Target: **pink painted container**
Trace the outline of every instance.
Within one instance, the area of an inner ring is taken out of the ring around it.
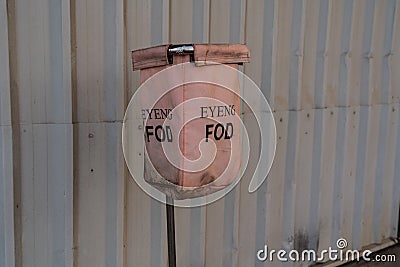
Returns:
[[[184,199],[204,196],[222,189],[231,184],[237,176],[240,168],[241,153],[240,128],[240,89],[239,78],[236,72],[232,71],[225,72],[226,68],[221,68],[221,64],[225,64],[237,69],[239,65],[250,61],[250,54],[248,48],[241,44],[196,44],[192,45],[164,45],[132,51],[133,70],[140,70],[140,81],[143,83],[157,73],[174,65],[191,62],[181,69],[164,78],[167,85],[170,80],[181,81],[182,85],[178,86],[167,92],[154,104],[147,101],[153,93],[151,88],[142,94],[142,114],[144,121],[143,129],[145,137],[146,152],[144,168],[144,179],[151,185],[175,199]],[[208,82],[188,82],[188,76],[195,76],[202,77],[207,76],[212,80],[219,80],[221,75],[230,89]],[[209,157],[210,164],[200,170],[192,167],[198,164],[189,162],[198,160],[205,155],[210,155],[214,153],[214,158]],[[180,150],[181,156],[176,149],[166,149],[163,145],[169,147],[176,145]],[[203,142],[201,153],[198,145]],[[180,109],[173,110],[180,105]],[[195,114],[199,115],[191,120]]]

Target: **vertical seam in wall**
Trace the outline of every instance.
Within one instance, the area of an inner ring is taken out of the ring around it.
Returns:
[[[207,241],[207,235],[208,221],[207,219],[209,215],[207,206],[205,206],[204,209],[204,225],[205,223],[204,230],[204,236],[205,234],[204,240],[203,259],[203,264],[205,265],[207,261],[206,262],[207,256],[207,247],[206,249]],[[207,35],[207,43],[210,43],[211,22],[211,1],[213,0],[205,0],[203,1],[208,1],[208,6],[207,13],[208,11],[207,18],[208,16]],[[205,27],[205,25],[202,26]],[[203,40],[202,40],[203,42],[205,41]],[[203,18],[204,20],[204,15]],[[204,37],[204,32],[203,35]]]
[[[396,33],[396,29],[398,29],[399,24],[396,24],[396,19],[398,20],[399,13],[400,9],[400,0],[397,0],[395,4],[393,31],[392,34],[395,35]],[[397,222],[397,229],[390,230],[390,233],[395,233],[393,232],[397,231],[396,236],[398,239],[400,236],[400,220],[397,218],[400,218],[400,214],[399,203],[393,203],[395,201],[392,201],[392,205],[394,204],[397,205],[397,209],[398,209],[396,216],[398,221]],[[393,54],[396,50],[395,49],[396,36],[392,39],[391,50]],[[398,179],[397,177],[398,181],[396,181],[396,170],[400,170],[400,168],[398,168],[396,164],[395,165],[394,179],[393,183],[394,185],[398,184],[399,178]],[[399,155],[398,151],[400,151],[400,148],[396,151],[395,158],[395,163],[397,162],[397,164],[400,164],[400,160],[398,159]],[[395,194],[395,190],[393,190],[393,199],[397,201],[399,201],[397,194]],[[397,137],[397,142],[400,143],[399,127],[396,128],[398,128]],[[397,113],[399,113],[399,107],[400,109],[398,102],[397,103]],[[392,94],[391,102],[395,102],[397,101],[393,101],[394,97]],[[392,80],[390,83],[390,87],[393,85]],[[399,126],[400,124],[400,120],[398,120],[399,122]],[[397,143],[397,146],[400,146]],[[393,213],[392,216],[394,216]]]
[[[17,64],[16,41],[17,43],[16,34],[16,22],[15,1],[10,1],[6,0],[8,32],[9,52],[9,59],[10,91],[11,124],[12,134],[12,149],[13,153],[12,157],[13,163],[13,181],[14,215],[14,252],[15,266],[19,267],[22,266],[22,228],[21,205],[21,177],[20,145],[20,134],[19,113],[18,109],[19,105],[17,77]]]
[[[76,27],[75,14],[76,4],[75,0],[70,0],[70,34],[71,56],[71,102],[72,106],[71,110],[72,114],[72,123],[77,122],[77,109],[76,105],[77,101],[77,67],[76,56],[77,52],[76,37]]]
[[[72,266],[77,266],[78,251],[77,247],[78,233],[78,225],[79,213],[77,213],[79,200],[77,175],[78,167],[78,157],[74,154],[79,151],[78,146],[78,129],[79,125],[74,123],[78,121],[77,106],[77,50],[76,15],[76,0],[70,0],[70,35],[71,57],[71,103],[72,138],[72,157],[73,155],[72,164],[73,168],[72,173],[72,209],[73,213],[72,224],[72,258],[71,262]]]
[[[4,141],[9,144],[3,146],[2,152],[3,182],[3,196],[2,201],[3,209],[3,217],[7,217],[5,215],[8,211],[12,210],[12,214],[7,214],[11,219],[0,218],[0,220],[4,220],[3,229],[0,229],[0,231],[4,231],[4,240],[0,240],[3,242],[4,254],[4,264],[8,266],[15,265],[15,232],[14,215],[15,217],[14,195],[13,191],[14,187],[13,161],[5,160],[4,155],[5,156],[12,160],[14,156],[13,145],[14,138],[13,137],[13,131],[11,118],[12,114],[11,89],[11,70],[10,64],[11,60],[10,55],[10,32],[9,25],[8,4],[8,0],[3,0],[1,6],[5,9],[1,11],[3,14],[6,25],[2,26],[5,28],[5,37],[7,40],[4,54],[6,61],[2,63],[6,66],[5,76],[6,74],[6,79],[5,83],[7,84],[5,89],[0,89],[8,91],[6,94],[7,100],[7,111],[5,127],[7,130],[1,129],[0,135],[4,138],[2,142]],[[5,117],[0,107],[0,120]],[[7,177],[7,168],[11,173],[11,177]],[[7,167],[3,166],[8,161],[11,166]],[[9,147],[11,155],[6,153],[8,149]],[[0,100],[0,106],[2,105],[3,100]],[[7,135],[8,129],[12,128],[8,134]],[[4,93],[0,93],[4,98]],[[10,140],[6,137],[4,136],[9,136]],[[8,188],[11,192],[7,191]]]
[[[243,14],[244,14],[244,18],[242,18],[243,22],[243,34],[242,39],[244,43],[246,39],[247,34],[246,36],[247,19],[248,2],[249,1],[245,0],[244,8],[245,10]],[[243,64],[243,73],[245,70],[245,65],[247,64]]]
[[[46,129],[46,158],[46,210],[46,217],[47,215],[46,222],[46,236],[47,240],[46,249],[46,262],[47,266],[51,266],[49,264],[49,258],[54,256],[52,254],[54,253],[53,248],[49,248],[49,243],[50,245],[49,238],[49,224],[50,218],[49,213],[49,180],[49,131],[49,127],[54,128],[46,124],[45,130]],[[36,198],[35,191],[33,192],[35,198]],[[34,159],[35,154],[32,158]],[[35,184],[35,180],[34,178],[34,182]],[[64,246],[64,250],[66,249]]]
[[[391,204],[392,206],[391,222],[391,226],[393,227],[390,232],[391,232],[391,236],[395,236],[395,234],[398,239],[400,236],[400,219],[399,221],[400,215],[399,203],[400,199],[399,195],[400,193],[400,180],[398,177],[396,180],[396,174],[400,173],[400,116],[398,116],[397,121],[397,143],[395,144],[396,148],[395,157],[394,171],[393,175],[394,175],[392,190],[393,198],[394,199]],[[398,107],[397,111],[399,114],[400,110],[399,107]]]
[[[318,18],[317,37],[316,52],[317,54],[315,60],[315,76],[313,93],[314,95],[314,106],[318,108],[324,108],[324,92],[326,65],[326,61],[327,41],[329,30],[330,9],[330,5],[328,0],[320,1]],[[326,8],[327,17],[323,17],[324,13],[324,8]]]
[[[131,60],[130,56],[130,52],[127,51],[128,46],[127,45],[128,41],[127,24],[127,0],[123,0],[123,34],[123,54],[125,59],[124,62],[123,74],[124,72],[124,79],[123,83],[124,87],[123,95],[124,101],[123,100],[124,106],[124,110],[126,109],[128,101],[129,101],[128,96],[129,86],[128,88],[128,83],[130,71],[130,60]],[[127,203],[128,199],[127,195],[128,181],[129,177],[128,175],[127,166],[125,162],[125,158],[122,154],[124,168],[122,170],[124,178],[123,187],[123,216],[122,220],[123,226],[122,232],[123,236],[122,243],[123,241],[123,249],[122,253],[123,257],[122,262],[122,266],[125,267],[127,263],[127,249],[126,251],[127,243],[127,239],[128,233],[127,229],[128,215]],[[122,136],[121,139],[122,142]]]
[[[358,135],[357,155],[356,164],[356,180],[354,204],[353,219],[353,224],[352,228],[353,234],[353,247],[356,249],[362,247],[362,230],[358,223],[363,223],[364,195],[363,190],[358,190],[365,187],[366,160],[367,146],[369,131],[368,133],[369,123],[369,108],[361,106],[370,104],[369,98],[370,78],[370,61],[367,54],[371,52],[371,43],[373,32],[373,26],[375,18],[375,6],[376,2],[371,1],[367,2],[364,11],[364,16],[363,20],[364,28],[364,32],[362,38],[362,55],[361,64],[366,64],[360,68],[360,95],[359,93],[360,101],[360,111]]]
[[[48,121],[49,121],[47,110],[48,96],[48,90],[50,89],[47,82],[44,82],[44,115],[46,123]],[[50,52],[45,50],[43,54],[43,59],[42,57],[43,63],[44,71],[47,71],[48,67],[47,60],[47,53],[51,53]],[[41,18],[41,30],[42,30],[41,34],[45,35],[45,26],[46,22],[44,21],[45,17],[44,14]],[[44,40],[44,45],[45,49],[49,49],[49,48]],[[34,106],[35,105],[32,105],[32,109]],[[47,176],[47,172],[46,170],[46,174]]]
[[[212,17],[211,15],[211,11],[212,1],[214,0],[209,0],[208,13],[208,19],[209,17],[208,26],[208,43],[210,43],[211,37],[211,25],[212,25],[211,21]]]
[[[167,34],[168,38],[167,44],[168,43],[170,43],[171,37],[171,31],[172,19],[172,15],[171,0],[168,0],[168,36]]]

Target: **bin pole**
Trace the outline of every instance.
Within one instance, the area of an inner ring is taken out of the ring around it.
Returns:
[[[168,259],[169,267],[176,267],[176,253],[175,232],[175,224],[173,199],[167,196],[166,206],[167,226],[167,231],[168,251]]]

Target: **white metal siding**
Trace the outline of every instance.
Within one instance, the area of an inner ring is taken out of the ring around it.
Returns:
[[[150,198],[135,184],[125,166],[121,144],[121,125],[126,104],[139,83],[138,73],[132,73],[130,50],[165,43],[219,42],[246,43],[251,51],[251,61],[243,69],[261,88],[274,110],[278,139],[275,160],[268,179],[256,193],[247,194],[248,178],[223,199],[205,207],[189,209],[178,208],[176,212],[178,266],[264,266],[256,258],[255,252],[266,244],[272,249],[311,248],[320,250],[334,244],[339,237],[346,238],[352,248],[359,248],[397,236],[400,194],[400,0],[395,0],[148,0],[97,0],[77,1],[45,0],[0,0],[0,266],[57,266],[167,266],[165,206]]]

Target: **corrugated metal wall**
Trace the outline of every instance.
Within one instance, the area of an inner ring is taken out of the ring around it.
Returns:
[[[125,106],[139,82],[138,73],[132,73],[129,50],[165,43],[218,42],[239,42],[248,44],[252,54],[252,62],[244,67],[244,71],[261,87],[273,108],[277,126],[278,141],[275,160],[267,182],[254,194],[247,194],[248,179],[221,200],[205,207],[189,209],[176,209],[178,266],[264,266],[256,258],[255,252],[266,244],[273,249],[325,249],[340,237],[346,238],[353,249],[397,236],[400,188],[400,0],[258,0],[106,0],[67,1],[57,0],[0,0],[0,266],[65,266],[166,266],[165,207],[142,192],[129,175],[122,156],[121,127]]]

